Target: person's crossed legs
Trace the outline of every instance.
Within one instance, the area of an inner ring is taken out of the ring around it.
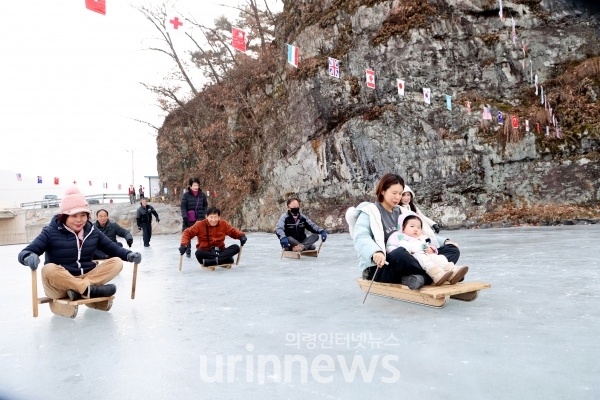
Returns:
[[[289,244],[293,251],[313,250],[316,248],[314,245],[319,239],[319,234],[313,234],[305,238],[302,242],[300,242],[292,237],[287,236]]]

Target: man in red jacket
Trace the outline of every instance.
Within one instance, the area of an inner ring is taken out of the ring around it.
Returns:
[[[233,262],[233,256],[239,252],[240,246],[234,245],[225,248],[225,237],[228,236],[234,239],[239,239],[241,247],[246,243],[247,239],[244,232],[230,226],[225,220],[221,220],[220,215],[220,208],[212,207],[207,210],[206,219],[197,222],[192,226],[183,231],[179,250],[181,255],[185,254],[187,247],[190,243],[193,237],[197,237],[198,241],[195,254],[198,261],[206,266],[223,264]]]

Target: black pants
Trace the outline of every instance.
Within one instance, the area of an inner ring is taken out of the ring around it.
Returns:
[[[150,243],[150,241],[152,234],[152,228],[151,223],[141,223],[141,227],[143,232],[143,238],[144,246],[148,247]]]
[[[313,234],[307,237],[301,242],[292,237],[288,237],[289,244],[289,248],[292,249],[296,246],[302,244],[305,248],[305,250],[315,249],[316,248],[312,245],[315,243],[319,240],[320,235],[318,234]]]
[[[401,283],[402,277],[410,275],[422,275],[425,279],[425,285],[431,284],[432,280],[423,269],[418,262],[406,249],[399,247],[387,255],[386,260],[389,264],[379,269],[375,278],[375,282],[390,283]],[[455,245],[449,244],[438,248],[438,254],[445,256],[450,262],[457,263],[460,255],[460,251]],[[371,279],[374,272],[374,268],[369,277]]]
[[[229,263],[233,262],[233,256],[239,253],[240,247],[236,244],[221,249],[220,253],[216,255],[208,251],[202,249],[198,249],[195,253],[195,255],[200,264],[204,264],[206,266],[208,260],[208,265],[217,265],[225,263]]]

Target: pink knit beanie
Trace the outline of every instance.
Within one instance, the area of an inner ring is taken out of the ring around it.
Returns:
[[[91,215],[88,203],[85,198],[80,191],[76,186],[72,186],[66,190],[63,198],[60,204],[60,212],[63,214],[72,215],[81,212],[85,212]]]

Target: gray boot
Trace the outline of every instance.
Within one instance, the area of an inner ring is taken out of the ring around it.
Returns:
[[[423,276],[414,274],[415,275],[411,275],[402,277],[401,282],[404,285],[408,286],[410,290],[418,290],[422,287],[424,286],[425,281]]]

